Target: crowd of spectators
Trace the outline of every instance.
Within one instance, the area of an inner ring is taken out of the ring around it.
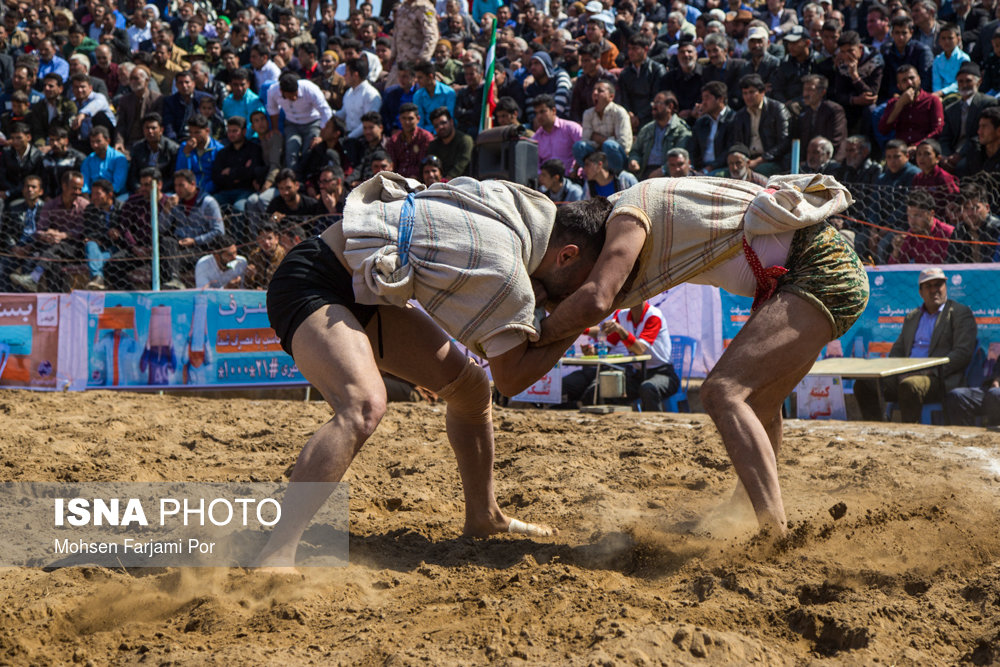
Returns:
[[[352,187],[384,169],[430,184],[476,173],[476,137],[480,130],[487,47],[496,21],[495,126],[511,126],[538,144],[537,186],[558,202],[611,194],[647,178],[710,175],[764,183],[769,175],[798,171],[830,174],[851,186],[857,201],[840,224],[863,258],[875,263],[997,261],[1000,221],[994,213],[1000,157],[1000,1],[825,0],[788,6],[781,0],[751,6],[740,0],[595,0],[565,4],[560,0],[384,0],[376,15],[370,2],[352,2],[346,21],[338,21],[334,5],[286,0],[154,0],[25,0],[6,3],[0,26],[0,291],[149,288],[153,190],[157,191],[162,283],[171,289],[214,283],[263,287],[289,245],[337,218]]]

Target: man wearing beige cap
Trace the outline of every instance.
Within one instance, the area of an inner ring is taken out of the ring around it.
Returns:
[[[969,307],[948,298],[946,274],[939,268],[927,268],[919,274],[918,285],[923,304],[905,315],[901,333],[890,350],[889,357],[949,357],[947,364],[903,376],[885,378],[881,382],[885,400],[898,402],[904,422],[915,423],[919,421],[923,403],[941,402],[949,391],[960,386],[976,345],[977,329],[975,319]],[[881,417],[876,381],[858,379],[855,384],[854,392],[864,419],[879,422]]]

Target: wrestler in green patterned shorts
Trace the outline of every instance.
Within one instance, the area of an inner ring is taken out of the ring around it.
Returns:
[[[860,258],[839,232],[827,222],[797,230],[794,236],[785,266],[789,269],[788,273],[779,278],[779,289],[792,292],[812,303],[823,312],[831,323],[834,339],[842,337],[863,312],[869,299],[869,285],[867,275]]]

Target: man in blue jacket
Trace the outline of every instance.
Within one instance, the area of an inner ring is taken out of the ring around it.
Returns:
[[[177,153],[175,170],[190,170],[195,174],[198,188],[208,193],[214,193],[215,187],[213,180],[213,164],[218,153],[223,147],[221,143],[212,137],[208,119],[199,114],[194,114],[189,120],[187,126],[189,136]]]

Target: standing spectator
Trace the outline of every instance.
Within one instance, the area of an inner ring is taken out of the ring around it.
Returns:
[[[442,174],[444,180],[450,180],[457,177],[468,175],[473,153],[474,143],[472,137],[456,129],[451,115],[445,107],[440,107],[431,113],[431,121],[436,133],[436,137],[428,146],[427,153],[435,155],[441,160]]]
[[[435,79],[434,65],[429,61],[419,61],[414,68],[416,80],[418,88],[414,94],[413,102],[418,107],[421,128],[432,132],[433,128],[430,118],[431,113],[439,107],[445,106],[450,113],[454,113],[456,94],[454,89]]]
[[[557,203],[580,201],[583,197],[583,190],[579,185],[565,178],[566,167],[559,159],[549,159],[542,164],[539,173],[539,182],[544,193],[553,201]]]
[[[297,166],[302,154],[318,141],[320,129],[327,123],[333,114],[321,90],[314,83],[301,79],[295,74],[287,73],[282,75],[277,86],[270,89],[267,95],[267,111],[270,115],[272,128],[277,128],[279,111],[284,111],[285,164],[293,167]]]
[[[279,265],[286,255],[286,251],[280,245],[277,226],[270,222],[266,222],[260,226],[257,232],[256,246],[251,249],[248,255],[246,271],[244,275],[244,289],[266,289]]]
[[[580,125],[572,121],[557,116],[557,103],[552,95],[539,95],[534,100],[534,115],[537,129],[533,137],[538,144],[539,165],[550,159],[557,159],[567,165],[568,175],[574,161],[573,146],[582,138],[582,129]]]
[[[264,97],[268,88],[277,82],[281,74],[280,68],[274,62],[270,60],[270,52],[268,48],[261,44],[255,44],[250,49],[250,61],[255,79],[255,88],[259,96]]]
[[[701,101],[698,105],[698,117],[694,124],[687,148],[691,156],[694,168],[706,174],[722,169],[726,164],[725,150],[731,143],[731,127],[735,113],[727,106],[727,90],[724,83],[716,81],[705,84],[701,91]]]
[[[44,192],[47,199],[57,196],[63,176],[67,171],[80,171],[86,155],[70,146],[68,129],[61,126],[53,126],[49,131],[48,151],[43,154],[41,168]]]
[[[110,134],[106,127],[97,127],[91,132],[90,139],[92,151],[84,161],[81,170],[84,177],[84,183],[83,192],[90,192],[91,185],[98,180],[106,180],[111,183],[116,196],[127,192],[126,186],[129,169],[129,162],[127,157],[110,146]]]
[[[938,137],[944,127],[944,111],[941,99],[938,95],[929,93],[921,88],[921,81],[916,68],[911,65],[903,65],[898,69],[896,74],[899,96],[889,101],[878,125],[879,132],[886,135],[895,130],[895,137],[900,139],[911,145],[915,145],[926,139]]]
[[[104,178],[92,181],[90,191],[91,204],[84,210],[82,238],[91,281],[85,287],[89,290],[106,290],[105,275],[105,266],[108,260],[120,251],[112,238],[112,230],[118,229],[121,205],[115,198],[112,183]]]
[[[404,0],[395,7],[392,51],[395,55],[395,62],[429,62],[433,54],[440,37],[434,5],[426,0]],[[393,70],[389,74],[386,85],[390,86],[397,83],[397,71]],[[452,106],[449,111],[454,111]]]
[[[429,145],[434,139],[434,135],[421,127],[419,111],[415,103],[404,104],[400,109],[399,121],[400,127],[386,143],[386,151],[394,163],[396,172],[408,178],[420,179],[420,162],[427,154]]]
[[[881,51],[885,62],[885,70],[889,75],[883,77],[879,97],[881,102],[901,93],[897,85],[897,79],[890,73],[897,72],[904,65],[910,65],[916,68],[924,90],[931,92],[933,77],[933,55],[930,48],[913,39],[913,23],[911,17],[903,15],[893,18],[891,22],[891,41],[884,44]]]
[[[194,175],[197,188],[205,193],[210,194],[216,190],[212,178],[214,161],[223,145],[211,136],[209,121],[203,116],[195,113],[188,121],[188,137],[177,153],[175,168],[175,174],[180,171],[189,171]],[[175,176],[175,183],[179,180]]]
[[[666,73],[664,66],[648,57],[652,41],[648,35],[636,34],[628,39],[627,51],[628,61],[620,73],[618,87],[620,103],[628,112],[634,128],[638,130],[652,121],[654,97],[661,88],[662,80]]]
[[[555,67],[548,53],[544,52],[537,52],[532,55],[529,65],[530,72],[533,79],[531,83],[524,86],[525,107],[528,111],[528,123],[532,125],[535,107],[534,99],[541,95],[552,95],[558,115],[565,118],[569,109],[569,99],[571,88],[571,79],[566,71]]]
[[[164,136],[162,117],[157,113],[153,112],[146,115],[142,118],[142,127],[143,139],[131,145],[129,150],[130,156],[129,176],[128,187],[129,191],[135,191],[139,185],[139,175],[146,167],[154,167],[158,169],[162,179],[172,184],[179,146],[176,142]]]
[[[677,103],[676,95],[668,91],[658,92],[652,102],[652,120],[641,128],[634,142],[629,155],[629,170],[638,175],[640,180],[656,176],[665,175],[666,154],[674,147],[685,147],[691,138],[691,129],[676,115]]]
[[[245,70],[240,69],[233,72],[229,81],[230,94],[225,97],[222,104],[222,115],[227,119],[237,116],[247,119],[247,136],[252,139],[257,136],[250,125],[249,119],[255,111],[265,111],[264,104],[254,92],[249,89],[250,74]]]
[[[666,74],[661,84],[661,89],[673,91],[677,97],[679,105],[678,115],[683,119],[690,122],[696,117],[694,108],[699,99],[704,82],[702,65],[698,63],[697,49],[692,41],[680,43],[677,50],[677,67],[669,70]]]
[[[105,96],[94,91],[89,77],[85,74],[76,74],[71,77],[74,100],[77,107],[77,114],[70,124],[72,132],[71,136],[77,148],[89,146],[89,136],[93,126],[102,125],[110,130],[115,127],[115,117]]]
[[[483,62],[482,57],[478,52],[470,51],[466,54],[463,69],[466,85],[457,92],[455,106],[455,123],[459,130],[474,138],[478,135],[482,111],[484,87],[483,76]]]
[[[906,211],[909,228],[907,234],[895,234],[892,239],[892,249],[888,263],[893,264],[915,263],[924,264],[942,264],[946,261],[949,245],[948,240],[952,237],[954,227],[938,219],[935,215],[935,201],[933,196],[925,190],[914,188],[908,197]]]
[[[195,288],[227,289],[240,289],[243,285],[243,279],[247,269],[247,259],[238,254],[235,242],[228,235],[224,234],[215,239],[212,252],[200,258],[194,266]]]
[[[624,169],[628,153],[631,149],[633,141],[631,126],[627,110],[614,103],[614,87],[611,83],[602,81],[595,85],[593,93],[594,106],[588,109],[584,114],[581,138],[573,147],[573,153],[577,163],[582,164],[585,157],[596,150],[600,150],[607,156],[609,167],[613,173],[617,174]]]
[[[888,141],[885,148],[885,169],[874,181],[880,195],[877,201],[872,202],[867,219],[894,230],[903,230],[906,226],[906,196],[911,188],[913,177],[921,171],[909,161],[909,147],[898,138]],[[891,248],[891,233],[876,229],[859,228],[857,233],[855,246],[860,256],[877,264],[887,263],[887,258]]]
[[[732,136],[734,141],[746,145],[751,153],[749,168],[767,176],[777,173],[782,169],[790,146],[789,123],[788,111],[783,104],[766,97],[764,81],[757,75],[747,75],[739,82],[745,107],[737,112],[733,119]]]
[[[884,61],[878,52],[863,45],[858,34],[852,31],[844,31],[837,41],[837,52],[834,62],[835,68],[832,83],[832,99],[845,109],[849,132],[865,132],[869,126],[869,116],[878,97],[883,75]]]
[[[808,145],[816,137],[824,137],[830,141],[834,148],[833,158],[839,162],[843,160],[846,153],[846,118],[843,107],[835,102],[825,99],[828,85],[827,79],[821,75],[813,74],[802,78],[802,109],[798,121],[798,137],[802,144]]]
[[[161,113],[164,98],[160,93],[152,91],[149,86],[150,78],[149,71],[143,66],[136,66],[129,75],[128,79],[130,91],[117,101],[118,121],[115,129],[116,147],[121,152],[143,138],[143,119],[150,113]]]
[[[788,56],[780,63],[774,73],[772,80],[772,87],[769,96],[776,100],[787,103],[793,102],[802,96],[803,77],[819,73],[821,60],[819,53],[812,48],[812,41],[807,32],[800,26],[795,26],[782,38]]]
[[[962,64],[970,61],[970,56],[961,49],[961,36],[957,28],[952,24],[943,24],[939,31],[937,41],[941,51],[935,56],[932,68],[933,76],[932,89],[936,95],[943,96],[957,91],[957,85],[956,80],[959,69]]]
[[[10,134],[10,144],[0,152],[0,197],[8,202],[22,192],[25,177],[32,175],[42,175],[42,153],[32,144],[30,130],[26,123],[15,123]]]
[[[247,140],[246,133],[247,120],[241,116],[231,116],[226,123],[228,144],[220,149],[212,163],[212,181],[214,188],[214,197],[221,207],[232,207],[239,212],[244,212],[249,195],[254,194],[254,182],[262,183],[266,170],[260,146]],[[234,230],[236,237],[240,238],[239,230]]]

